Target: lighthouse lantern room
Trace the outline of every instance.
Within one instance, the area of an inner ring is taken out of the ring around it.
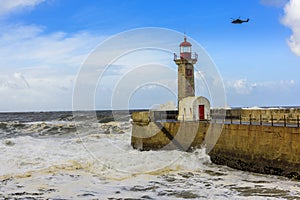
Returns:
[[[187,59],[191,59],[191,46],[192,46],[188,41],[187,43],[187,39],[188,38],[184,37],[184,41],[180,44],[180,57],[183,58]]]

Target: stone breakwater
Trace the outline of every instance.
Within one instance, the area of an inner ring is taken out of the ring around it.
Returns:
[[[278,108],[260,109],[262,108],[253,109],[249,108],[251,109],[230,109],[226,110],[226,115],[227,119],[237,119],[241,121],[241,122],[250,123],[270,123],[276,124],[278,125],[286,123],[286,125],[298,125],[299,127],[300,119],[300,108]],[[218,110],[211,110],[212,114],[217,113],[218,113]]]
[[[269,111],[256,111],[256,114],[247,110],[243,116],[252,116],[254,122],[257,120],[257,123],[250,123],[245,124],[240,118],[234,123],[230,118],[229,123],[221,124],[213,123],[213,121],[185,122],[179,122],[175,121],[171,122],[158,122],[152,121],[148,116],[147,112],[135,113],[133,115],[131,143],[133,147],[143,150],[177,149],[188,150],[195,148],[199,148],[205,143],[205,139],[210,129],[220,127],[221,133],[214,146],[209,152],[212,162],[216,164],[226,165],[230,167],[246,171],[268,174],[285,176],[291,178],[300,179],[300,129],[297,125],[297,114],[293,109],[292,118],[287,111],[278,111],[270,117],[267,116]],[[278,119],[283,119],[287,120],[289,118],[292,123],[283,123]],[[271,120],[278,120],[271,126]],[[262,123],[258,123],[261,119],[267,119]],[[177,137],[178,133],[185,133]],[[235,115],[240,116],[241,112]]]

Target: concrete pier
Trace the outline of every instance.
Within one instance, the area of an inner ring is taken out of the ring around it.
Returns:
[[[212,144],[208,152],[211,158],[212,162],[247,171],[284,176],[296,179],[300,179],[300,129],[297,125],[297,121],[298,111],[292,110],[292,114],[296,119],[289,118],[288,111],[282,111],[276,110],[276,115],[270,114],[271,111],[261,111],[256,111],[251,114],[250,111],[245,111],[243,120],[248,116],[252,117],[251,122],[245,123],[241,118],[227,119],[225,124],[214,123],[213,120],[209,121],[180,122],[176,121],[169,122],[167,121],[151,121],[148,112],[133,114],[133,121],[132,138],[131,143],[133,147],[143,150],[157,150],[178,149],[186,151],[190,151],[194,148],[200,148],[203,144],[207,145],[209,141],[207,136],[215,133],[214,129],[222,130],[220,134],[212,137],[216,139],[215,144]],[[244,111],[239,111],[241,115]],[[273,125],[269,120],[273,120]],[[261,115],[265,112],[267,115]],[[290,123],[286,122],[290,119]],[[264,121],[258,121],[264,119]]]

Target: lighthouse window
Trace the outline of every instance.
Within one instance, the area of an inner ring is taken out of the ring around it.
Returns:
[[[192,76],[193,74],[193,70],[191,69],[186,69],[186,75],[188,76]]]
[[[181,48],[181,52],[191,52],[191,48],[187,46],[182,46]]]

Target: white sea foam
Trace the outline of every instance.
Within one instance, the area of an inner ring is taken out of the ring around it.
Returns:
[[[185,199],[189,198],[204,199],[264,199],[268,196],[268,199],[286,198],[291,196],[295,198],[300,198],[300,183],[279,177],[255,174],[231,169],[227,167],[212,164],[204,149],[199,149],[191,153],[179,151],[137,151],[130,146],[131,127],[129,122],[113,122],[104,124],[94,124],[100,129],[99,133],[84,134],[79,137],[74,133],[73,137],[45,137],[19,136],[0,140],[1,162],[0,171],[0,198],[42,198],[88,199],[127,198],[145,199],[149,198],[158,199]],[[123,133],[104,134],[104,130],[122,130]]]
[[[254,106],[252,107],[244,107],[241,109],[248,110],[257,110],[264,109],[258,106]]]

